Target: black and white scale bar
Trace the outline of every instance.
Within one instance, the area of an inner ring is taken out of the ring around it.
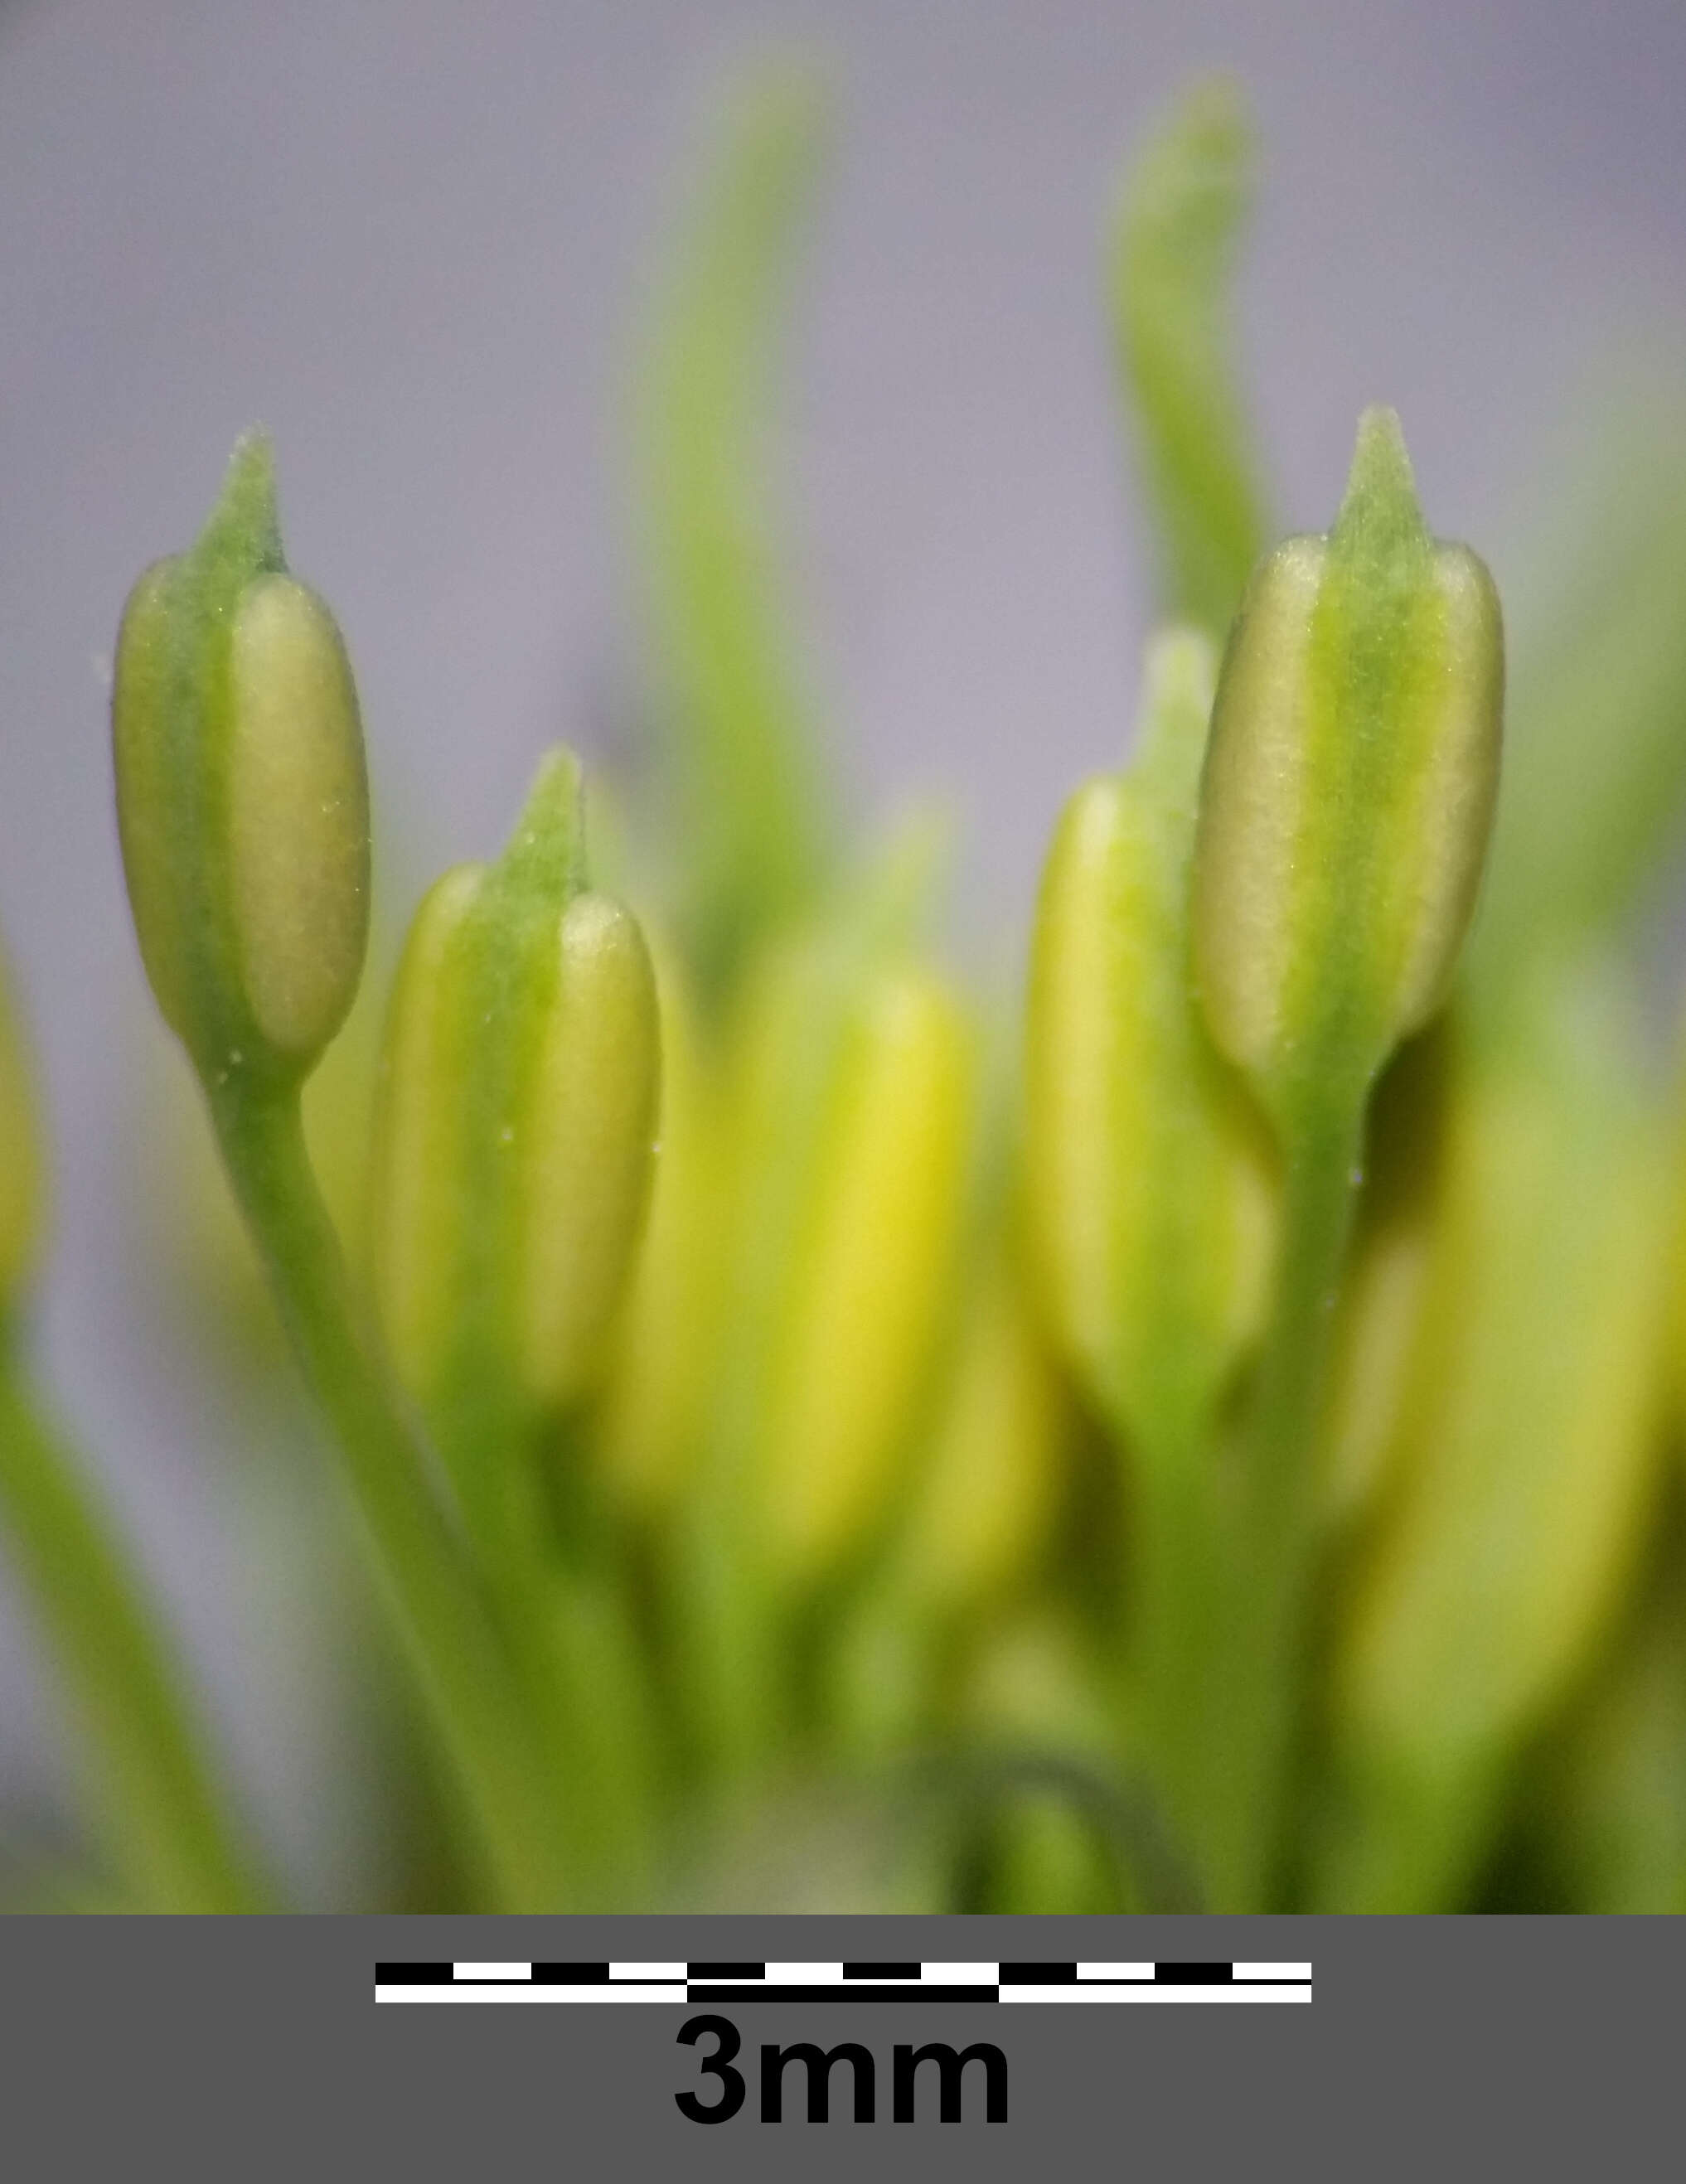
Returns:
[[[376,2002],[582,2003],[1088,2003],[1309,2002],[1313,1992],[1310,1963],[1173,1962],[1153,1963],[1013,1962],[967,1963],[863,1962],[788,1963],[693,1960],[685,1962],[381,1963],[377,1965]]]

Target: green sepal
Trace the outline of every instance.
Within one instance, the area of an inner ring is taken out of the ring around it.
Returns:
[[[658,676],[654,695],[673,800],[669,812],[681,933],[706,990],[729,985],[756,936],[810,905],[828,866],[829,845],[811,699],[787,635],[792,624],[772,523],[771,366],[796,245],[803,232],[823,140],[824,96],[812,72],[788,65],[767,68],[743,86],[725,117],[710,165],[675,242],[635,367],[634,450],[641,549]]]
[[[1229,81],[1217,77],[1194,85],[1165,117],[1132,167],[1118,198],[1107,244],[1117,367],[1134,421],[1157,534],[1160,611],[1169,618],[1197,623],[1217,638],[1225,631],[1267,536],[1252,437],[1237,381],[1231,286],[1236,251],[1250,194],[1251,138],[1240,96]]]

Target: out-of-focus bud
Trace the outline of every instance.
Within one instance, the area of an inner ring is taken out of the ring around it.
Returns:
[[[1364,413],[1343,505],[1328,537],[1290,538],[1265,558],[1251,581],[1221,668],[1201,794],[1192,898],[1196,972],[1208,1022],[1220,1048],[1249,1074],[1279,1121],[1336,1072],[1354,1089],[1367,1084],[1397,1041],[1423,1023],[1440,1001],[1473,908],[1493,820],[1499,772],[1504,663],[1499,601],[1483,563],[1466,548],[1433,541],[1424,526],[1397,419],[1379,408]]]
[[[612,1339],[612,1362],[594,1423],[593,1444],[611,1490],[630,1508],[653,1515],[669,1506],[699,1451],[714,1359],[727,1257],[726,1126],[718,1071],[677,950],[654,929],[650,935],[659,1005],[662,1072],[660,1145],[645,1238]]]
[[[258,1081],[293,1082],[307,1074],[349,1010],[360,976],[367,935],[369,827],[362,736],[352,675],[334,620],[319,599],[286,573],[276,517],[271,448],[255,435],[237,448],[220,500],[194,548],[148,569],[131,592],[119,635],[113,695],[113,728],[119,821],[128,889],[143,961],[160,1009],[211,1088],[243,1074]]]
[[[941,1390],[921,1439],[926,1445],[891,1546],[832,1645],[832,1698],[840,1735],[859,1750],[875,1754],[914,1744],[928,1731],[958,1629],[997,1613],[1032,1581],[1046,1555],[1069,1477],[1074,1419],[1070,1397],[1024,1290],[1022,1258],[992,1221]]]
[[[925,1609],[950,1614],[1006,1595],[1034,1568],[1047,1542],[1065,1484],[1069,1407],[1013,1265],[1003,1251],[985,1273],[962,1334],[952,1379],[937,1418],[925,1474],[917,1490],[901,1559],[902,1580]]]
[[[385,1332],[399,1376],[424,1401],[439,1400],[463,1375],[505,1374],[530,1404],[556,1410],[584,1394],[604,1362],[606,1337],[639,1234],[653,1152],[659,1049],[656,1000],[648,956],[635,921],[607,899],[583,891],[578,766],[561,751],[544,761],[509,848],[493,866],[460,866],[438,882],[418,911],[393,993],[378,1100],[371,1210],[373,1274]]]
[[[1506,1769],[1588,1660],[1627,1580],[1658,1474],[1661,1345],[1669,1238],[1662,1132],[1644,1093],[1636,1030],[1605,976],[1547,967],[1497,1042],[1477,1054],[1451,1117],[1445,1212],[1437,1244],[1432,1306],[1409,1396],[1397,1490],[1357,1587],[1336,1649],[1331,1730],[1338,1800],[1323,1876],[1328,1908],[1427,1910],[1455,1908],[1487,1848]]]
[[[1459,1058],[1453,1028],[1455,1008],[1402,1050],[1383,1073],[1372,1101],[1366,1138],[1365,1179],[1336,1317],[1325,1444],[1324,1512],[1336,1531],[1359,1522],[1381,1496],[1400,1446],[1402,1418],[1431,1295],[1436,1238],[1443,1206],[1449,1111],[1455,1092]]]
[[[1063,814],[1043,878],[1033,945],[1027,1045],[1027,1201],[1032,1245],[1052,1327],[1086,1386],[1114,1425],[1155,1447],[1167,1436],[1184,1444],[1263,1315],[1273,1198],[1268,1148],[1243,1091],[1211,1047],[1189,998],[1187,903],[1196,796],[1212,696],[1212,649],[1192,632],[1161,637],[1148,658],[1140,755],[1127,773],[1096,779],[1078,791]]]
[[[1254,451],[1237,385],[1231,276],[1252,181],[1252,135],[1237,89],[1221,77],[1196,81],[1163,117],[1128,175],[1111,227],[1108,256],[1116,347],[1155,516],[1165,612],[1221,634],[1265,539]]]
[[[1686,1914],[1686,1585],[1678,1522],[1668,1532],[1644,1596],[1619,1646],[1555,1751],[1544,1786],[1552,1839],[1544,1847],[1577,1909],[1608,1915]]]
[[[972,1022],[946,983],[918,962],[906,944],[907,858],[901,848],[824,928],[795,938],[762,959],[745,990],[734,1036],[732,1348],[717,1390],[713,1469],[740,1501],[743,1529],[768,1570],[791,1589],[818,1580],[856,1546],[880,1515],[946,1323],[974,1134],[977,1059]]]
[[[910,961],[869,972],[854,996],[787,1296],[763,1427],[765,1514],[773,1560],[794,1583],[814,1580],[858,1541],[881,1505],[946,1305],[963,1200],[974,1102],[975,1055],[971,1028],[957,998],[941,979]]]
[[[13,1010],[3,961],[0,961],[0,1323],[30,1271],[39,1245],[45,1190],[34,1095],[20,1028]]]

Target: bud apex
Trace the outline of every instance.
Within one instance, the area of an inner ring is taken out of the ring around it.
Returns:
[[[127,883],[143,961],[161,1011],[208,1082],[221,1084],[237,1070],[294,1081],[305,1076],[349,1011],[360,975],[367,932],[369,844],[367,798],[360,723],[350,670],[334,620],[319,599],[286,574],[276,521],[268,443],[254,437],[237,448],[221,500],[194,549],[146,571],[131,595],[120,632],[112,705],[118,811]]]
[[[1273,1106],[1336,1063],[1367,1083],[1398,1040],[1425,1022],[1441,999],[1473,908],[1493,820],[1499,758],[1504,657],[1499,602],[1486,567],[1468,549],[1432,540],[1424,526],[1396,417],[1383,409],[1363,416],[1346,498],[1329,537],[1289,538],[1259,566],[1233,631],[1220,677],[1200,800],[1193,905],[1196,971],[1208,1022],[1220,1049],[1250,1073]]]

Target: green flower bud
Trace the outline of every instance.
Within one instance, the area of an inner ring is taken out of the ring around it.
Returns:
[[[1207,1020],[1220,1048],[1250,1074],[1277,1118],[1332,1074],[1358,1087],[1368,1083],[1396,1042],[1424,1022],[1441,1000],[1473,908],[1493,815],[1499,757],[1504,660],[1499,601],[1484,565],[1468,549],[1433,541],[1424,526],[1396,417],[1371,410],[1362,418],[1345,500],[1329,536],[1287,539],[1258,566],[1230,640],[1219,683],[1201,796],[1193,894],[1194,962]]]
[[[1658,1413],[1670,1237],[1664,1132],[1644,1094],[1636,1026],[1605,974],[1547,967],[1520,995],[1501,1039],[1476,1056],[1453,1107],[1428,1318],[1408,1390],[1396,1490],[1350,1598],[1336,1647],[1331,1733],[1336,1776],[1348,1804],[1324,1873],[1326,1908],[1453,1908],[1487,1850],[1507,1769],[1591,1659],[1623,1594],[1659,1479]]]
[[[1686,1595],[1678,1526],[1670,1533],[1641,1606],[1553,1759],[1546,1785],[1555,1867],[1566,1874],[1576,1909],[1610,1915],[1686,1914]]]
[[[946,1614],[992,1602],[1013,1591],[1036,1567],[1053,1529],[1066,1479],[1071,1406],[1015,1270],[1003,1251],[987,1267],[970,1308],[952,1375],[935,1423],[928,1464],[916,1493],[900,1561],[901,1580],[919,1606]]]
[[[1099,777],[1077,791],[1061,819],[1042,882],[1033,944],[1027,1034],[1027,1201],[1031,1241],[1053,1329],[1086,1389],[1112,1422],[1152,1450],[1168,1439],[1181,1448],[1263,1317],[1273,1204],[1269,1151],[1243,1089],[1213,1050],[1192,1006],[1188,982],[1188,894],[1196,794],[1214,684],[1211,647],[1194,632],[1172,632],[1153,647],[1144,686],[1141,755],[1125,774]]]
[[[594,1423],[593,1446],[616,1495],[628,1507],[652,1515],[669,1507],[699,1452],[717,1345],[729,1211],[726,1202],[727,1122],[717,1069],[678,950],[653,931],[650,937],[659,1004],[662,1064],[661,1141],[645,1238],[614,1334],[613,1361]]]
[[[44,1213],[45,1184],[33,1090],[21,1034],[11,1006],[3,961],[0,961],[0,1322],[30,1270],[38,1247]]]
[[[1443,1212],[1448,1111],[1455,1071],[1454,1010],[1406,1046],[1382,1074],[1371,1106],[1365,1147],[1365,1177],[1334,1325],[1325,1440],[1324,1513],[1332,1529],[1359,1523],[1383,1494],[1399,1447],[1401,1416],[1432,1293],[1436,1242]]]
[[[911,962],[870,975],[856,997],[796,1259],[785,1271],[788,1288],[763,1424],[766,1519],[773,1562],[798,1583],[817,1577],[856,1544],[882,1505],[947,1301],[964,1195],[973,1118],[976,1056],[971,1027],[958,1001],[941,981]]]
[[[320,599],[286,573],[276,518],[270,447],[255,435],[237,448],[221,499],[194,548],[147,570],[131,594],[120,632],[112,697],[119,823],[130,897],[145,967],[160,1008],[208,1084],[221,1086],[237,1072],[282,1083],[305,1076],[349,1011],[360,980],[368,930],[369,824],[361,729],[351,673],[334,620]]]
[[[400,1377],[423,1401],[450,1402],[466,1380],[505,1376],[528,1404],[554,1411],[581,1396],[605,1362],[606,1340],[639,1237],[651,1167],[658,1076],[659,1027],[651,967],[636,922],[607,899],[583,890],[577,762],[562,751],[544,761],[510,846],[496,865],[460,866],[437,883],[416,915],[395,986],[388,1019],[377,1126],[370,1217],[375,1285],[388,1341]]]
[[[796,1590],[832,1570],[883,1517],[952,1306],[953,1266],[968,1195],[976,1095],[976,1043],[970,1017],[948,984],[917,960],[907,938],[927,852],[903,842],[816,928],[762,956],[745,988],[732,1030],[728,1347],[718,1373],[702,1496],[726,1512],[757,1576]]]

